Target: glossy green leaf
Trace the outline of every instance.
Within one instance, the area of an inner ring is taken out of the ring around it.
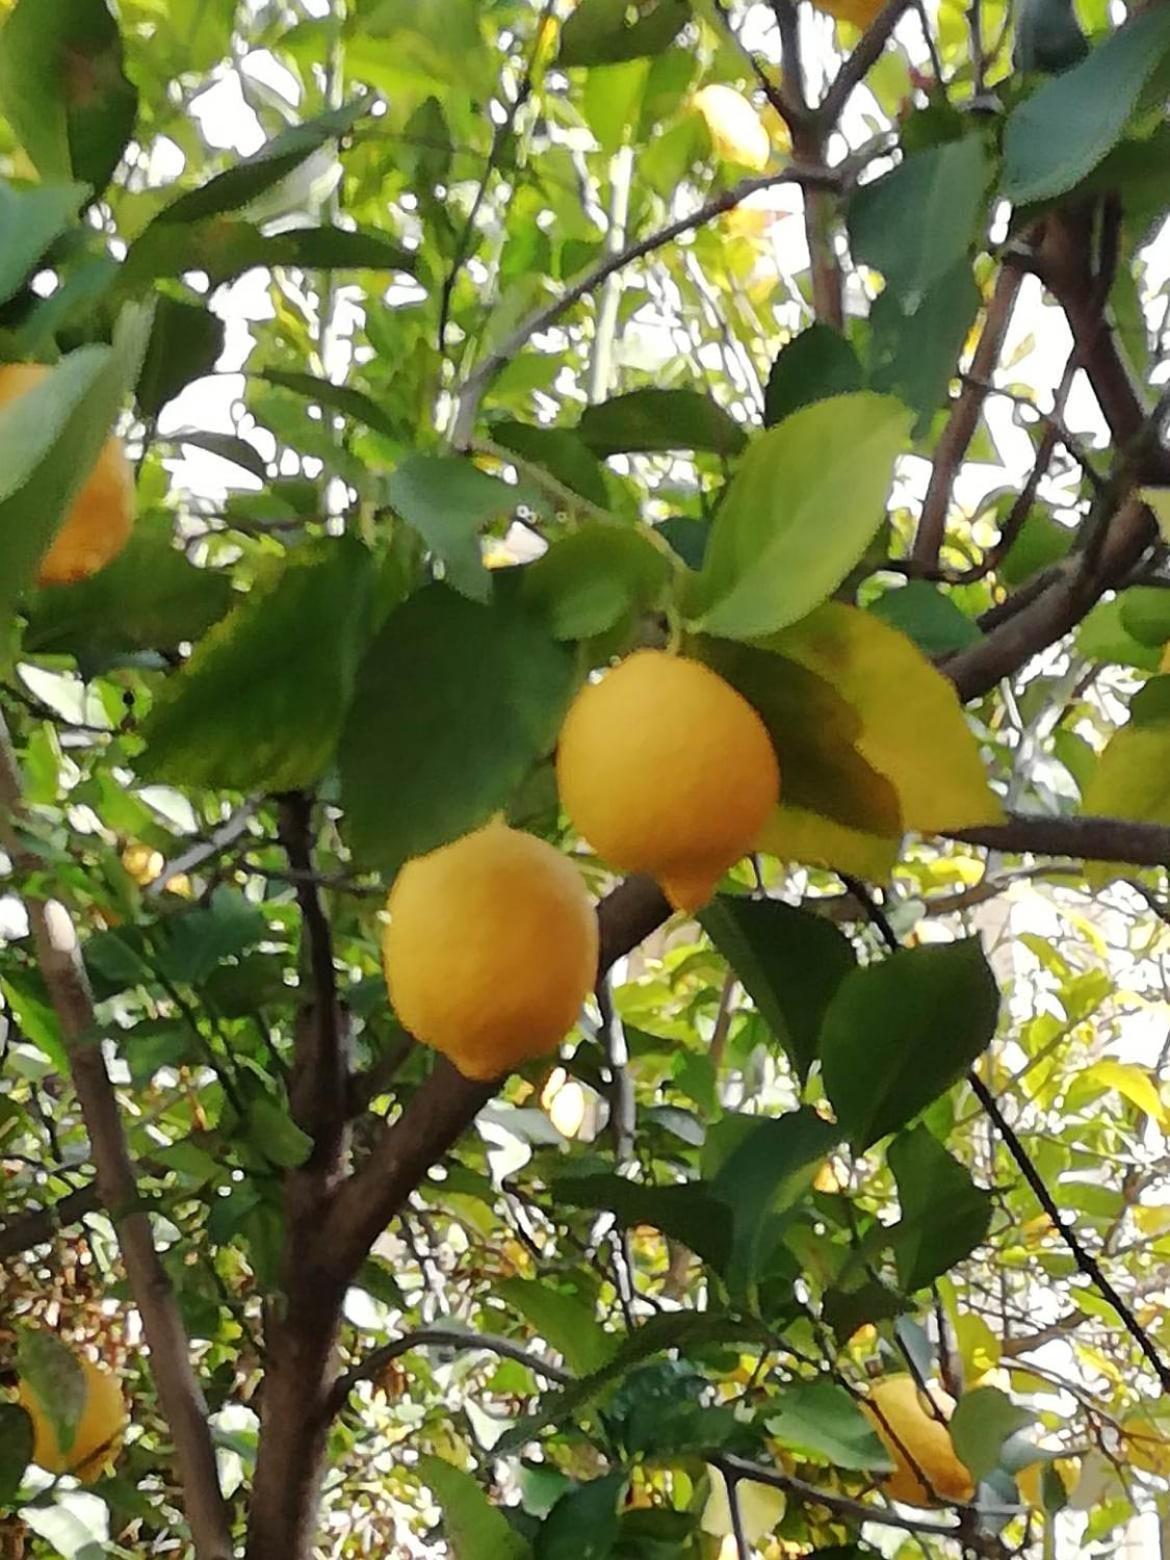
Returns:
[[[447,582],[472,601],[487,602],[491,595],[491,580],[483,564],[479,538],[481,530],[492,521],[513,512],[519,500],[517,489],[483,472],[466,459],[457,456],[412,454],[386,480],[386,497],[395,510],[421,536],[428,547],[445,566]]]
[[[620,1505],[629,1482],[629,1475],[619,1469],[605,1476],[577,1486],[562,1495],[539,1530],[534,1547],[534,1560],[610,1560],[618,1534]]]
[[[942,589],[925,581],[910,581],[905,586],[887,591],[868,607],[871,614],[903,633],[928,655],[933,657],[968,647],[982,638],[981,630]]]
[[[594,505],[605,509],[609,502],[604,471],[596,456],[577,431],[565,428],[545,427],[509,421],[493,424],[491,432],[494,443],[545,470],[562,484]]]
[[[744,428],[710,398],[693,390],[650,387],[619,395],[588,408],[582,415],[575,433],[598,458],[626,452],[662,452],[688,449],[730,456],[739,453],[748,441]]]
[[[799,1455],[823,1459],[835,1467],[860,1471],[884,1472],[892,1470],[892,1461],[869,1423],[845,1388],[829,1381],[799,1383],[782,1391],[775,1400],[767,1405],[764,1421],[770,1435],[784,1447]]]
[[[572,1372],[586,1374],[601,1369],[613,1355],[619,1340],[605,1331],[595,1317],[593,1306],[581,1296],[542,1280],[517,1278],[504,1279],[496,1287],[496,1292],[508,1306],[525,1318],[553,1349],[562,1355]]]
[[[904,950],[847,975],[826,1011],[819,1051],[825,1087],[842,1129],[860,1151],[908,1122],[958,1080],[994,1036],[999,1010],[999,990],[977,938]]]
[[[0,179],[0,303],[5,302],[16,293],[56,239],[75,225],[89,187],[81,184],[61,183],[22,188]]]
[[[573,660],[535,617],[504,599],[487,606],[468,601],[443,586],[431,586],[393,612],[363,661],[355,690],[354,709],[341,741],[340,763],[347,832],[356,854],[364,863],[395,871],[408,856],[425,852],[482,823],[507,804],[516,785],[535,762],[551,750],[573,688]]]
[[[775,426],[801,407],[839,395],[861,391],[865,386],[865,372],[853,346],[840,332],[823,323],[814,322],[785,344],[775,358],[765,388],[764,424],[766,429]]]
[[[1157,5],[1136,16],[1093,49],[1083,63],[1050,80],[1010,113],[1004,131],[1004,169],[999,191],[1018,206],[1060,196],[1088,176],[1120,140],[1147,86],[1170,50],[1170,12]]]
[[[721,1271],[726,1264],[731,1249],[731,1232],[728,1226],[728,1209],[708,1184],[696,1182],[651,1186],[614,1174],[602,1173],[581,1176],[561,1175],[549,1190],[554,1205],[603,1209],[614,1213],[624,1227],[647,1223],[680,1242]]]
[[[720,896],[699,915],[702,926],[725,957],[802,1078],[806,1077],[816,1057],[816,1047],[825,1010],[843,978],[856,966],[856,956],[848,939],[827,919],[776,900]]]
[[[562,640],[581,639],[604,633],[635,612],[650,608],[664,596],[671,574],[670,558],[641,531],[597,521],[561,539],[538,560],[524,569],[522,599],[546,620],[554,637]]]
[[[56,182],[76,179],[99,194],[110,180],[134,129],[138,103],[137,92],[124,74],[121,36],[106,0],[17,0],[0,31],[0,106],[44,180]]]
[[[709,633],[742,640],[765,635],[796,621],[826,599],[860,558],[882,521],[895,458],[905,445],[911,415],[892,399],[865,392],[825,400],[800,410],[751,442],[717,515],[690,615]]]
[[[991,1194],[976,1188],[967,1169],[952,1157],[924,1125],[901,1134],[888,1146],[887,1159],[897,1184],[902,1216],[892,1235],[899,1282],[907,1293],[927,1286],[965,1257],[986,1237],[992,1213]]]
[[[872,389],[895,397],[917,414],[913,429],[914,439],[925,439],[936,414],[947,405],[950,384],[957,370],[967,336],[978,315],[981,299],[966,255],[925,289],[912,312],[891,288],[881,294],[870,309],[869,382]]]
[[[472,1476],[437,1456],[425,1455],[418,1459],[418,1475],[430,1488],[442,1510],[445,1535],[457,1560],[531,1560],[531,1546],[491,1501]]]
[[[188,662],[166,682],[142,728],[145,748],[138,766],[144,775],[186,785],[212,785],[240,790],[288,790],[313,784],[331,763],[373,617],[374,566],[372,557],[359,543],[345,538],[310,543],[291,556],[282,574],[267,588],[258,587],[204,637]]]
[[[164,295],[159,300],[149,343],[137,387],[137,399],[142,413],[149,418],[157,417],[167,403],[191,382],[212,372],[223,350],[226,330],[223,321],[203,304]]]

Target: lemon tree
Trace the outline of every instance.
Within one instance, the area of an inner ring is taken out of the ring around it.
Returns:
[[[1170,1527],[1168,906],[1170,733],[1165,308],[1170,10],[1086,0],[888,0],[6,0],[0,22],[0,1554],[287,1560],[379,1554],[481,1560],[838,1560],[1156,1553]]]

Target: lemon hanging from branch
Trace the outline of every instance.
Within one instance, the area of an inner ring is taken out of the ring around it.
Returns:
[[[30,1417],[34,1431],[32,1461],[51,1474],[71,1474],[90,1484],[113,1467],[129,1417],[121,1388],[112,1372],[83,1355],[75,1354],[49,1334],[35,1333],[22,1340],[22,1364],[17,1399]]]
[[[715,152],[720,159],[760,173],[767,167],[772,155],[771,141],[765,124],[748,99],[731,87],[715,83],[701,88],[693,97],[692,104],[705,121]]]
[[[895,1472],[883,1482],[888,1496],[907,1505],[929,1506],[945,1502],[965,1502],[971,1500],[975,1487],[970,1472],[957,1456],[946,1421],[954,1404],[942,1390],[933,1391],[929,1401],[910,1374],[898,1374],[876,1382],[869,1391],[869,1401],[861,1405],[895,1464]]]

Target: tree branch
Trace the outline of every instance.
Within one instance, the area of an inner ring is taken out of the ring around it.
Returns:
[[[1013,814],[1005,824],[947,832],[946,837],[997,851],[1103,861],[1114,861],[1143,866],[1170,866],[1170,826],[1088,815],[1065,817],[1043,817]]]
[[[205,839],[197,842],[166,863],[144,891],[147,897],[155,897],[162,893],[173,878],[196,869],[219,854],[244,834],[257,809],[256,802],[247,802],[235,811]]]
[[[50,1242],[59,1231],[100,1208],[102,1203],[96,1182],[92,1182],[65,1195],[47,1207],[28,1210],[13,1217],[0,1226],[0,1262],[4,1262],[36,1246]]]
[[[100,1196],[114,1223],[131,1295],[141,1317],[163,1415],[173,1436],[184,1503],[198,1560],[230,1560],[233,1550],[227,1512],[220,1488],[204,1399],[191,1363],[190,1346],[171,1284],[155,1248],[149,1214],[141,1207],[135,1167],[129,1152],[115,1092],[109,1076],[75,927],[64,905],[27,896],[25,900],[40,969],[67,1049],[71,1076],[88,1133]],[[21,808],[21,777],[7,727],[0,714],[0,840],[18,874],[31,876],[42,864],[23,844],[15,824]]]
[[[535,1373],[560,1385],[566,1385],[574,1379],[570,1372],[543,1359],[505,1338],[489,1334],[466,1332],[454,1327],[428,1327],[411,1332],[373,1351],[363,1360],[338,1379],[333,1391],[332,1412],[339,1411],[352,1390],[359,1382],[376,1378],[388,1363],[408,1353],[430,1347],[475,1351],[482,1350],[524,1365]]]
[[[880,57],[891,34],[904,13],[910,7],[914,0],[887,0],[887,4],[864,33],[853,51],[845,61],[816,110],[816,117],[825,127],[835,126],[849,97]]]

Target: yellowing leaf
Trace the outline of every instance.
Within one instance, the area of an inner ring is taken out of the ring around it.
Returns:
[[[1170,541],[1170,488],[1145,488],[1140,491],[1140,496],[1153,513],[1163,540]]]
[[[760,838],[760,848],[784,861],[825,867],[878,883],[888,881],[898,854],[900,838],[885,838],[863,832],[802,808],[782,803],[775,811]]]
[[[960,1355],[965,1379],[975,1379],[998,1367],[1001,1356],[1000,1340],[983,1318],[972,1312],[965,1312],[954,1319],[953,1326]]]
[[[1083,810],[1085,814],[1100,814],[1143,822],[1170,824],[1170,721],[1162,720],[1139,724],[1132,720],[1113,734],[1083,788]],[[1128,870],[1121,864],[1094,863],[1085,872],[1090,885],[1097,886]]]
[[[1170,1115],[1160,1097],[1149,1072],[1142,1067],[1113,1060],[1102,1060],[1090,1066],[1083,1076],[1083,1081],[1114,1089],[1120,1093],[1165,1131],[1170,1123]]]
[[[1144,1471],[1163,1477],[1170,1477],[1170,1442],[1162,1428],[1147,1420],[1132,1417],[1121,1426],[1125,1441],[1123,1460]]]
[[[898,794],[905,827],[927,833],[981,826],[1002,821],[1002,806],[988,784],[976,739],[967,725],[954,689],[906,636],[866,612],[830,602],[767,640],[769,648],[802,664],[834,687],[859,716],[862,727],[853,744],[872,767],[889,778]]]
[[[754,1545],[773,1530],[785,1512],[786,1498],[783,1491],[754,1481],[739,1480],[736,1487],[737,1501],[744,1534],[749,1544]],[[708,1465],[710,1491],[701,1522],[702,1532],[713,1536],[722,1537],[733,1533],[734,1529],[727,1485],[722,1473],[712,1465]]]
[[[1170,1232],[1170,1204],[1159,1204],[1157,1205],[1136,1205],[1131,1210],[1134,1221],[1139,1231],[1146,1236],[1158,1237]]]
[[[723,160],[760,172],[766,168],[770,160],[772,148],[766,127],[748,100],[732,88],[721,84],[709,84],[695,94],[692,103],[706,123],[716,154]]]

